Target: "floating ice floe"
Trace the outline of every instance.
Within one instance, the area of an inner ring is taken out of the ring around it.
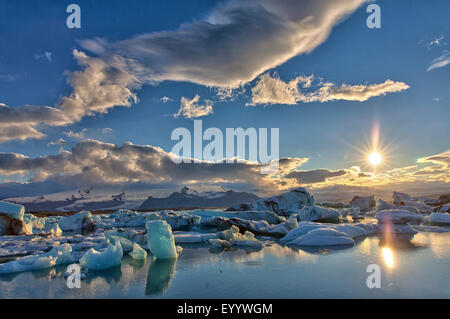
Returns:
[[[122,249],[123,253],[126,254],[127,254],[133,251],[134,247],[134,243],[131,241],[123,237],[115,236],[111,236],[111,240],[112,244],[115,244],[116,242],[120,242]]]
[[[379,199],[378,199],[375,211],[375,213],[379,212],[384,210],[395,209],[407,210],[412,213],[420,214],[419,210],[415,207],[400,205],[389,203],[383,200]]]
[[[407,210],[399,209],[389,209],[378,212],[375,216],[379,223],[406,224],[419,224],[424,220],[424,216],[411,212]]]
[[[133,249],[129,254],[133,259],[138,260],[142,260],[146,259],[147,255],[147,252],[140,246],[136,243],[133,243]]]
[[[179,233],[174,233],[175,243],[178,244],[191,244],[206,243],[211,239],[215,239],[216,237],[216,233],[206,233],[206,234],[191,232],[177,232]]]
[[[409,195],[404,193],[396,192],[394,192],[393,195],[394,200],[394,204],[405,206],[413,207],[417,208],[420,212],[424,213],[428,213],[428,214],[434,211],[434,207],[426,204],[422,202],[416,200]]]
[[[25,211],[23,206],[6,202],[0,202],[0,236],[7,235],[24,235],[32,233],[32,229],[26,226],[25,222],[23,220],[24,213]]]
[[[290,215],[296,213],[305,206],[311,206],[315,205],[315,201],[313,196],[304,188],[300,187],[292,190],[289,192],[279,195],[258,200],[251,204],[244,204],[238,205],[231,207],[226,210],[235,211],[272,211],[280,215]]]
[[[450,214],[444,213],[433,213],[429,216],[425,217],[424,222],[425,223],[434,226],[450,226]]]
[[[329,224],[310,222],[300,222],[297,228],[292,230],[285,236],[280,240],[287,243],[292,242],[298,238],[303,236],[313,230],[317,229],[330,228],[344,234],[348,237],[352,238],[356,238],[368,235],[374,233],[374,226],[370,224],[339,225]]]
[[[132,229],[115,229],[111,230],[106,230],[104,233],[105,238],[111,241],[112,241],[112,236],[115,236],[124,238],[129,240],[130,241],[137,243],[142,246],[147,246],[147,237],[144,231],[140,231]]]
[[[59,222],[59,226],[64,232],[69,231],[76,231],[85,233],[86,232],[91,232],[95,230],[95,223],[91,213],[88,211],[83,211],[76,214],[69,216],[64,216],[60,218]]]
[[[72,248],[70,244],[64,244],[54,248],[49,252],[38,255],[34,255],[23,257],[15,261],[11,261],[0,265],[0,274],[4,274],[11,273],[44,269],[52,267],[56,265],[72,263],[76,260],[75,259],[72,254]]]
[[[84,269],[89,270],[102,270],[114,267],[120,265],[123,255],[122,247],[119,240],[114,245],[110,245],[102,252],[97,251],[92,248],[83,255],[80,259],[80,264]]]
[[[253,233],[247,231],[243,234],[239,233],[239,228],[235,226],[231,226],[231,228],[227,230],[217,233],[217,238],[225,241],[229,242],[231,246],[242,246],[254,248],[258,249],[262,248],[262,243],[258,241],[255,237]]]
[[[338,223],[341,217],[341,213],[337,210],[329,208],[322,207],[315,205],[313,206],[306,206],[301,209],[298,214],[300,221],[314,221],[319,222]]]
[[[175,242],[171,227],[166,221],[157,220],[155,221],[148,221],[146,225],[148,241],[148,248],[157,259],[169,259],[178,257],[177,250],[175,246]]]
[[[287,220],[283,217],[278,215],[273,212],[269,211],[240,211],[206,210],[197,210],[189,213],[203,217],[200,224],[206,225],[210,224],[213,219],[217,217],[232,218],[239,218],[252,221],[266,221],[270,224],[278,224]]]
[[[376,202],[374,196],[369,196],[365,197],[355,196],[350,202],[351,207],[355,208],[359,208],[361,212],[367,212],[374,208],[376,204]]]
[[[349,237],[344,233],[340,232],[335,229],[331,228],[317,228],[319,229],[314,229],[290,242],[288,244],[299,246],[347,246],[353,246],[355,243],[353,239]]]

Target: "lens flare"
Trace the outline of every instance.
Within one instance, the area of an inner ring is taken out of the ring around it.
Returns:
[[[384,262],[388,268],[393,268],[394,266],[394,260],[393,253],[391,249],[387,247],[383,247],[382,250],[382,254]]]
[[[368,155],[368,161],[374,166],[375,166],[381,163],[382,159],[382,156],[377,152],[375,151]]]

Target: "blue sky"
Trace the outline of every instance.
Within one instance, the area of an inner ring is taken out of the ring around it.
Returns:
[[[332,24],[331,32],[320,44],[311,46],[311,52],[302,52],[273,67],[261,65],[262,72],[242,84],[245,92],[225,101],[219,100],[215,83],[205,84],[211,77],[199,80],[165,80],[172,75],[162,74],[163,81],[142,81],[142,87],[130,89],[140,100],[128,107],[108,107],[104,113],[83,116],[64,125],[38,124],[34,127],[44,135],[40,138],[14,139],[0,143],[0,154],[21,154],[30,158],[61,154],[61,144],[48,144],[64,138],[66,152],[86,138],[120,145],[128,141],[136,145],[153,145],[169,152],[174,144],[169,137],[175,127],[193,128],[193,118],[172,117],[179,110],[181,97],[192,99],[198,94],[202,105],[208,100],[212,101],[214,113],[201,117],[204,127],[256,127],[280,127],[280,157],[309,158],[298,170],[345,170],[357,165],[363,169],[362,156],[352,147],[365,148],[377,122],[383,144],[390,145],[380,173],[417,164],[417,159],[440,154],[448,155],[450,130],[448,123],[450,112],[450,64],[427,71],[435,59],[446,56],[450,40],[449,1],[396,1],[375,1],[381,8],[382,28],[367,29],[367,3],[351,10],[345,19]],[[119,44],[136,36],[177,30],[181,25],[209,21],[217,7],[229,5],[227,1],[196,0],[190,1],[77,1],[81,8],[82,29],[67,29],[65,7],[74,1],[28,1],[14,2],[0,0],[0,102],[11,108],[27,105],[56,107],[62,97],[70,95],[74,88],[67,81],[71,72],[84,70],[72,55],[75,48],[90,57],[107,61],[107,54],[89,51],[92,47],[82,40],[103,39],[108,43],[105,50],[135,58],[146,68],[154,68],[151,62],[176,63],[163,56],[156,59],[136,55],[128,41],[126,50]],[[300,76],[314,75],[317,86],[320,79],[339,87],[344,84],[370,86],[390,80],[407,85],[407,89],[381,93],[361,102],[347,99],[307,103],[300,101],[291,106],[280,103],[263,103],[248,107],[254,87],[265,73],[286,83]],[[19,168],[4,173],[2,179],[23,182],[41,172],[39,167],[35,169]],[[441,173],[428,179],[442,183],[448,190],[448,159],[441,161],[424,161]],[[218,57],[214,62],[221,62],[220,43],[211,40],[211,46],[217,46]],[[300,0],[293,10],[309,10]],[[250,56],[258,53],[256,47],[246,51]],[[235,41],[246,41],[245,31]],[[162,96],[171,98],[166,104],[161,101]],[[174,54],[183,54],[182,46]],[[78,172],[67,170],[68,175]],[[339,179],[335,183],[347,183]],[[46,173],[44,179],[53,174]]]

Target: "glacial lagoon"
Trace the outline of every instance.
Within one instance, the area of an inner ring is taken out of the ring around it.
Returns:
[[[357,240],[355,246],[347,248],[325,248],[315,247],[310,249],[287,247],[280,242],[258,237],[263,244],[263,248],[259,250],[232,248],[228,250],[215,249],[203,244],[185,244],[178,259],[170,260],[153,260],[151,255],[144,261],[134,260],[128,256],[124,257],[120,266],[98,272],[88,272],[85,278],[81,280],[81,288],[68,289],[65,274],[68,265],[62,265],[42,270],[9,274],[0,276],[0,298],[450,298],[450,233],[419,232],[411,239],[406,238],[388,243],[376,236],[370,236]],[[366,282],[369,274],[366,267],[371,264],[378,264],[381,269],[381,288],[368,289]]]

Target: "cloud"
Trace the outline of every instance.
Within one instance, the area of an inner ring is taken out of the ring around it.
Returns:
[[[140,83],[135,76],[126,72],[123,59],[119,57],[114,57],[107,63],[101,59],[89,57],[80,51],[74,50],[73,54],[77,61],[85,69],[68,74],[68,81],[74,90],[69,96],[63,97],[56,107],[27,105],[11,108],[0,102],[0,130],[7,133],[0,140],[2,142],[18,139],[35,138],[42,138],[47,136],[38,130],[38,126],[64,126],[78,121],[85,116],[89,116],[106,113],[115,106],[123,106],[130,107],[132,102],[137,102],[137,96],[131,91],[140,87]],[[18,125],[22,126],[19,133]]]
[[[253,80],[263,72],[280,65],[298,55],[311,52],[327,39],[333,27],[358,8],[366,0],[321,0],[317,1],[279,0],[258,0],[240,1],[230,0],[218,6],[209,13],[204,20],[191,22],[180,26],[177,30],[150,33],[136,36],[130,39],[116,42],[109,42],[104,39],[91,39],[78,41],[83,48],[97,54],[103,59],[108,59],[112,56],[120,56],[135,63],[129,66],[129,72],[138,75],[139,79],[150,82],[175,81],[184,81],[212,87],[238,87]]]
[[[315,170],[311,170],[295,171],[291,172],[283,177],[288,178],[295,178],[301,184],[309,184],[325,182],[328,178],[340,176],[347,174],[345,170],[332,171],[325,169],[317,169]]]
[[[54,146],[58,145],[63,146],[68,144],[68,142],[61,138],[57,140],[49,143],[48,142],[47,146]]]
[[[201,117],[206,116],[213,113],[213,105],[212,101],[206,99],[204,100],[205,104],[200,106],[198,103],[201,96],[197,95],[191,100],[184,97],[181,98],[181,103],[179,111],[173,117],[179,117],[180,115],[188,119]]]
[[[419,163],[430,163],[442,165],[448,167],[446,166],[450,166],[450,150],[447,150],[447,151],[434,155],[426,157],[420,158],[416,161]]]
[[[214,184],[225,183],[246,183],[257,187],[268,188],[268,185],[272,185],[272,189],[278,185],[270,177],[260,174],[261,164],[246,161],[230,163],[218,162],[183,163],[177,164],[172,160],[173,155],[157,147],[149,145],[137,145],[130,143],[117,145],[94,140],[85,140],[75,145],[70,151],[61,150],[59,154],[32,158],[17,153],[0,153],[0,174],[4,176],[30,176],[30,183],[36,183],[45,181],[53,186],[58,183],[63,188],[64,184],[71,183],[80,187],[96,185],[111,185],[123,183],[172,183],[177,184],[203,182]],[[299,158],[285,158],[280,160],[280,167],[285,170],[302,164],[306,160]]]
[[[318,84],[319,88],[311,92],[302,92],[299,87],[300,83],[304,89],[311,88],[313,77],[312,75],[308,77],[300,76],[288,82],[283,82],[277,75],[271,76],[268,72],[259,77],[255,86],[252,90],[252,100],[246,105],[253,106],[260,104],[279,104],[294,105],[300,102],[306,103],[317,102],[327,102],[337,100],[357,101],[362,102],[374,97],[389,93],[398,92],[408,89],[409,87],[406,83],[389,80],[379,84],[361,85],[351,85],[343,84],[339,86],[329,82]]]
[[[35,54],[34,57],[36,60],[46,59],[49,62],[53,61],[52,60],[52,52],[49,52],[47,51],[42,54]]]
[[[432,71],[430,70],[441,68],[449,64],[450,64],[450,52],[446,52],[437,58],[432,61],[430,66],[428,67],[427,71]]]

